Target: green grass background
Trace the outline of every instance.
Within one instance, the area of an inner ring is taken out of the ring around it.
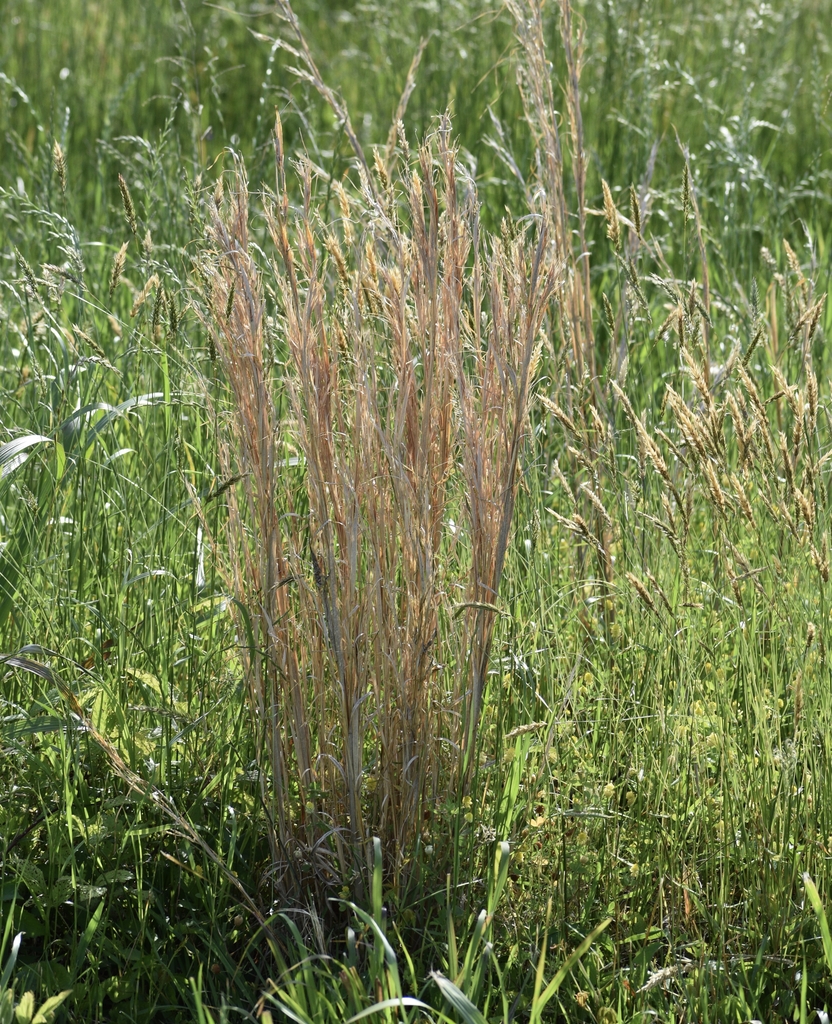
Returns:
[[[206,497],[216,486],[219,423],[201,400],[197,383],[213,374],[208,340],[187,303],[202,228],[199,198],[236,151],[245,157],[254,190],[273,175],[270,133],[280,108],[290,155],[301,151],[338,179],[351,169],[349,146],[326,106],[290,73],[295,58],[272,42],[283,30],[269,4],[6,2],[0,6],[0,444],[26,433],[57,439],[0,480],[0,539],[8,585],[0,596],[0,650],[48,663],[74,682],[95,723],[134,770],[166,792],[253,893],[268,894],[266,824],[252,782],[254,747],[240,709],[245,690],[223,587],[200,541],[184,478]],[[679,568],[666,542],[637,515],[661,509],[658,479],[640,469],[632,425],[619,415],[618,482],[607,496],[619,564],[640,576],[652,571],[675,612],[653,614],[631,589],[601,598],[576,544],[548,512],[571,509],[552,469],[568,441],[557,421],[537,410],[519,499],[485,717],[483,794],[470,809],[452,800],[435,809],[422,890],[384,893],[401,945],[413,956],[413,992],[424,992],[430,969],[450,970],[449,920],[463,947],[487,898],[495,822],[512,840],[512,860],[491,938],[502,975],[488,974],[487,990],[505,995],[512,1019],[527,1020],[541,947],[557,963],[601,920],[614,919],[548,1006],[553,1020],[799,1020],[828,1003],[832,980],[801,880],[808,871],[829,903],[832,829],[829,601],[804,545],[762,514],[759,532],[719,520],[702,492],[695,495],[690,553],[695,599],[682,607]],[[630,183],[651,189],[650,231],[668,265],[639,265],[649,313],[633,320],[627,394],[658,425],[665,383],[681,379],[678,351],[658,333],[669,298],[649,273],[702,280],[698,241],[682,202],[683,145],[689,152],[716,308],[711,357],[723,363],[736,339],[747,348],[757,308],[783,315],[803,276],[818,299],[829,287],[832,59],[828,2],[682,4],[596,1],[576,5],[584,27],[583,109],[590,209],[600,211],[602,177],[626,217]],[[0,937],[4,961],[16,932],[26,932],[15,967],[16,992],[74,990],[62,1011],[70,1021],[186,1021],[223,1004],[250,1015],[276,962],[222,873],[148,804],[127,791],[98,747],[74,725],[50,680],[4,669],[0,710]],[[295,7],[324,78],[342,93],[364,145],[383,144],[416,46],[428,39],[405,124],[414,143],[449,109],[464,162],[478,182],[485,224],[497,230],[506,211],[522,212],[523,192],[490,143],[503,125],[505,142],[525,172],[534,152],[519,96],[513,24],[497,4],[406,0],[394,5],[299,2]],[[589,236],[600,368],[610,355],[601,293],[619,310],[624,287],[601,216],[591,215]],[[778,392],[771,365],[799,383],[802,363],[794,346],[767,336],[749,365],[766,399]],[[822,394],[815,454],[829,450],[828,314],[824,309],[811,348]],[[333,993],[307,1011],[311,1019],[338,1019],[338,971],[322,962],[291,991]],[[722,567],[725,537],[762,571],[737,605]],[[117,176],[128,181],[139,223],[120,285],[108,293],[113,254],[130,238]],[[150,273],[157,273],[171,297],[163,310],[129,311]],[[340,961],[349,913],[336,907],[325,946]],[[75,414],[88,405],[130,403],[92,429]],[[553,76],[564,73],[555,8],[546,6]],[[816,545],[826,529],[828,476],[820,475]],[[562,368],[545,364],[538,387],[554,391]],[[64,193],[52,157],[56,140],[67,155]],[[321,186],[315,202],[335,216],[336,200]],[[214,528],[222,531],[222,501],[207,504]],[[314,930],[298,915],[303,941],[315,952]],[[802,273],[790,272],[782,239],[795,251]],[[763,245],[787,285],[775,289]],[[786,431],[790,413],[781,400],[771,408]],[[548,731],[508,735],[544,718]],[[598,602],[615,604],[615,634]],[[485,1016],[504,1019],[496,993]],[[38,276],[38,301],[27,287],[27,272]]]

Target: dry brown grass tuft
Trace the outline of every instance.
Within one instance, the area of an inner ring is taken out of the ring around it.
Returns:
[[[321,891],[346,882],[360,888],[372,835],[383,838],[393,879],[400,882],[433,803],[468,782],[484,695],[543,321],[560,282],[561,267],[544,221],[487,242],[480,229],[475,185],[460,169],[446,117],[425,145],[379,192],[366,185],[358,192],[338,191],[341,223],[323,225],[316,211],[311,167],[300,162],[301,209],[289,205],[280,122],[275,135],[276,191],[264,199],[264,213],[275,257],[261,266],[254,260],[245,170],[238,164],[225,198],[211,204],[210,257],[200,271],[207,288],[201,305],[232,400],[223,472],[243,480],[229,495],[227,580],[238,602],[252,716],[271,775],[261,792],[274,814],[273,870],[283,892],[298,892],[299,874],[323,844],[331,855],[314,874]],[[268,359],[271,344],[286,350],[283,380],[289,407],[278,413]],[[276,299],[275,339],[267,339],[265,290]]]

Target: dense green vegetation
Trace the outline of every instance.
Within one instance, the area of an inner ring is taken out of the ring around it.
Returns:
[[[478,2],[210,4],[8,0],[0,51],[0,753],[0,1021],[410,1020],[461,1021],[807,1021],[832,1007],[832,941],[824,912],[832,892],[832,814],[829,560],[830,466],[829,314],[832,80],[828,5],[816,1],[712,4]]]

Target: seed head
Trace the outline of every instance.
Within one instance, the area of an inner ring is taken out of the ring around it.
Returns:
[[[607,237],[612,243],[615,250],[618,251],[620,247],[621,241],[620,227],[618,215],[608,183],[602,179],[602,188],[603,194],[604,212],[607,224]]]
[[[118,181],[124,209],[129,228],[135,236],[137,232],[137,221],[135,209],[131,195],[127,184],[120,172],[118,176]]]
[[[807,420],[807,430],[809,434],[813,434],[815,430],[817,419],[819,388],[818,390],[818,382],[811,366],[807,366],[806,376]]]
[[[62,196],[65,196],[67,187],[67,168],[65,154],[60,144],[56,139],[53,143],[53,163],[58,179]]]
[[[792,271],[796,276],[801,277],[802,275],[802,271],[799,259],[787,240],[784,238],[783,243],[789,265]]]
[[[759,324],[756,330],[752,340],[742,359],[742,366],[747,368],[752,355],[763,336],[764,332],[763,324]]]
[[[731,483],[734,489],[737,501],[743,514],[752,526],[755,526],[755,522],[752,508],[744,488],[736,474],[731,474]]]
[[[374,167],[382,187],[385,191],[389,186],[389,179],[386,168],[377,148],[373,153],[374,161]]]
[[[117,286],[125,265],[126,259],[126,252],[130,242],[125,242],[121,247],[114,257],[111,270],[109,285],[109,296],[112,297]]]
[[[686,222],[689,218],[692,206],[690,170],[686,160],[683,172],[682,199],[683,217]]]
[[[822,581],[825,583],[829,581],[829,569],[828,546],[825,533],[824,533],[820,552],[816,549],[814,545],[811,545],[811,552],[813,561]]]
[[[602,297],[608,329],[611,339],[614,339],[615,335],[615,318],[611,304],[605,292]]]
[[[159,326],[163,309],[165,297],[165,291],[164,286],[157,287],[151,323],[152,329],[154,334]]]
[[[349,286],[349,276],[342,250],[338,241],[334,234],[328,233],[325,238],[325,246],[334,262],[339,279],[344,287]]]
[[[626,577],[634,588],[642,601],[657,617],[659,613],[652,596],[640,579],[630,572],[625,572]]]
[[[33,297],[37,294],[37,282],[32,267],[17,247],[15,245],[14,250],[18,262],[23,273],[24,279]]]
[[[641,212],[639,200],[635,187],[631,183],[629,193],[631,217],[633,223],[635,227],[637,236],[640,238],[642,233]]]
[[[130,317],[135,317],[145,302],[152,289],[158,286],[159,280],[157,275],[153,274],[148,280],[135,300],[130,313]]]
[[[786,437],[781,431],[778,436],[778,444],[783,463],[783,467],[788,487],[789,493],[794,495],[795,485],[792,463],[788,451]]]

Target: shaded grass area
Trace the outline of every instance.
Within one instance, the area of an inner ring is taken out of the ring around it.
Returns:
[[[526,102],[533,78],[509,12],[464,5],[296,7],[323,79],[340,89],[368,163],[363,189],[347,133],[318,93],[287,70],[303,61],[272,42],[283,29],[270,8],[10,4],[0,63],[7,155],[0,168],[2,457],[1,649],[22,659],[4,668],[0,823],[3,961],[21,930],[13,980],[43,999],[69,987],[68,1020],[191,1020],[224,1003],[250,1016],[263,992],[304,1020],[341,1020],[384,998],[408,995],[434,1007],[384,1007],[374,1018],[478,1020],[448,981],[489,1019],[802,1019],[828,1002],[830,968],[804,888],[808,872],[828,903],[832,829],[828,760],[828,309],[829,42],[821,5],[720,6],[706,17],[661,5],[586,5],[582,97],[595,379],[576,371],[565,284],[542,322],[510,539],[498,594],[470,590],[473,488],[452,481],[437,529],[436,637],[419,713],[436,724],[432,779],[405,840],[387,816],[406,788],[387,764],[402,703],[367,684],[364,740],[348,787],[331,608],[347,619],[359,601],[327,604],[319,577],[351,565],[362,601],[385,530],[371,531],[371,505],[402,515],[381,496],[387,448],[363,484],[368,503],[354,519],[359,554],[324,528],[348,521],[351,449],[374,453],[357,424],[371,421],[378,437],[405,379],[395,346],[397,288],[418,245],[414,175],[441,185],[436,205],[437,280],[450,266],[448,177],[434,148],[420,168],[417,142],[450,108],[460,186],[478,189],[488,256],[521,281],[547,216],[533,151],[545,125]],[[263,282],[262,382],[274,406],[276,524],[294,580],[278,588],[313,699],[332,704],[307,720],[326,765],[300,774],[299,729],[252,698],[272,641],[254,573],[266,520],[250,517],[252,458],[235,446],[236,399],[222,331],[254,351],[241,277],[228,276],[216,238],[240,181],[227,145],[245,157],[252,193],[275,181],[274,106],[280,107],[288,165],[273,206],[251,197],[249,254]],[[315,498],[300,389],[309,365],[287,314],[292,291],[279,230],[265,231],[282,200],[302,298],[321,289],[315,388],[330,368],[343,466]],[[456,774],[475,639],[485,616],[494,616],[479,734],[467,779]],[[394,611],[355,628],[353,649],[397,620],[410,580],[406,528],[387,557]],[[415,394],[423,395],[430,314],[401,300],[400,332],[423,344],[412,358]],[[428,38],[401,137],[385,144],[419,38]],[[468,291],[456,308],[467,368],[477,382],[474,301]],[[545,1006],[539,998],[553,970],[607,920]],[[557,81],[568,73],[555,11],[542,25]],[[574,231],[580,224],[565,120],[563,191]],[[362,421],[356,397],[374,372],[379,419]],[[356,865],[342,852],[359,817],[369,825]],[[285,759],[285,826],[276,821],[279,758]],[[371,672],[396,679],[389,641]],[[453,434],[451,467],[464,463],[465,435]],[[484,302],[481,323],[494,324],[499,301]],[[378,228],[385,194],[394,235]],[[134,777],[118,774],[106,738]],[[385,835],[379,867],[370,834]]]

